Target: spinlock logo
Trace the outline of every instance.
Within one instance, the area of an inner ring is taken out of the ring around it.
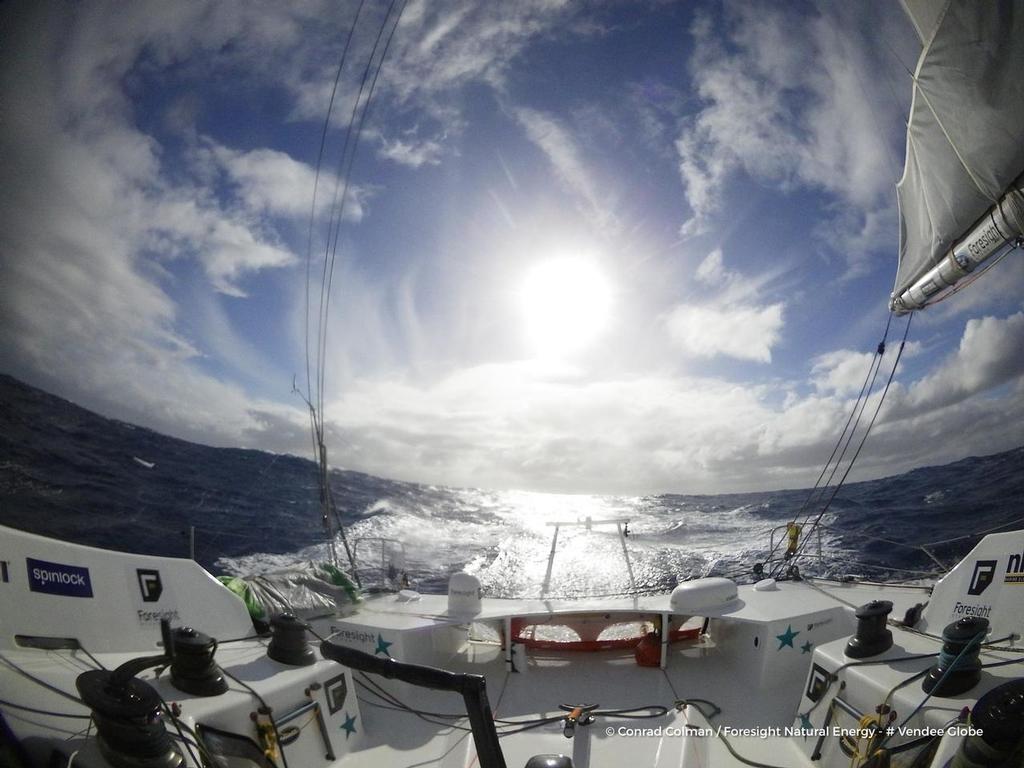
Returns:
[[[136,569],[137,577],[143,602],[158,602],[163,591],[161,579],[158,571],[154,569]]]
[[[93,594],[89,572],[88,568],[39,560],[32,558],[26,558],[29,586],[31,591],[55,595],[86,598],[92,598]]]
[[[968,588],[968,595],[975,596],[981,595],[985,590],[993,581],[998,560],[978,560],[975,565],[970,584]]]

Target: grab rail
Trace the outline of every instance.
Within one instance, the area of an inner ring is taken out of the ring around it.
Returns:
[[[319,648],[324,657],[350,668],[430,689],[454,692],[462,695],[471,727],[477,754],[481,768],[507,768],[498,738],[486,691],[486,681],[483,675],[452,672],[432,667],[399,662],[393,659],[378,657],[324,640]]]

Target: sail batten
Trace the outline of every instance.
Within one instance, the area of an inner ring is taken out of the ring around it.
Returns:
[[[988,257],[1000,249],[988,247],[987,233],[992,226],[1007,236],[998,246],[1019,236],[1017,209],[1024,164],[1024,0],[979,3],[972,0],[953,0],[944,3],[904,2],[925,45],[916,67],[904,174],[897,187],[901,220],[899,265],[891,305],[896,312],[916,309],[950,279],[958,279],[976,268],[977,237],[981,237]],[[956,257],[966,242],[972,248],[968,261]],[[942,285],[929,286],[935,276],[942,276]],[[988,216],[991,227],[984,226]]]

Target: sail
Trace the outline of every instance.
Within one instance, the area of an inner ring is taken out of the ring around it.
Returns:
[[[904,5],[924,45],[915,72],[911,111],[907,131],[905,171],[897,187],[901,220],[899,265],[891,307],[898,312],[919,308],[1018,237],[1024,227],[1024,106],[1024,0],[985,1],[971,0],[904,0]]]
[[[926,44],[935,30],[947,4],[947,0],[901,0],[904,10],[914,26],[922,45]]]

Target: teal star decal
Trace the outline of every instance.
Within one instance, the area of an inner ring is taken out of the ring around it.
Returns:
[[[375,654],[382,654],[390,658],[391,655],[388,649],[394,642],[386,642],[380,634],[378,634],[377,645],[375,650]]]
[[[814,645],[808,640],[802,647],[801,645],[802,650],[802,654],[805,653],[810,653]]]
[[[344,723],[340,726],[346,733],[346,741],[352,734],[356,733],[355,722],[357,718],[354,716],[349,716],[346,710]]]
[[[785,633],[776,636],[780,644],[777,650],[781,650],[784,646],[794,647],[794,638],[801,632],[797,631],[793,631],[791,625],[788,625]]]
[[[804,731],[803,736],[805,741],[807,738],[808,732],[812,730],[813,726],[808,713],[801,713],[799,716],[801,729]]]

